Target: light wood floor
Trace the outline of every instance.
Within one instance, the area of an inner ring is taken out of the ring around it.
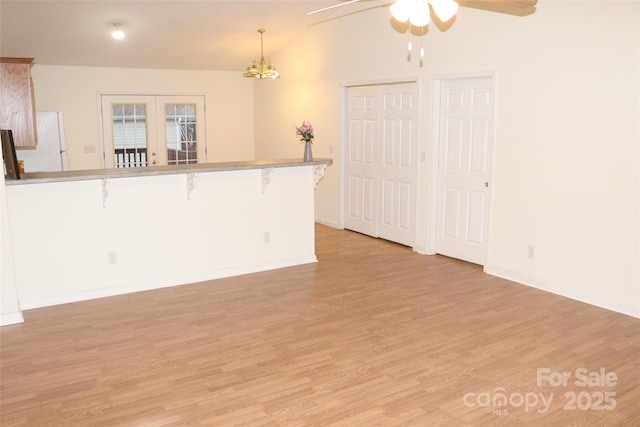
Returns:
[[[317,226],[317,263],[220,280],[26,311],[24,324],[0,327],[1,369],[0,426],[182,426],[186,425],[243,426],[410,426],[636,426],[640,425],[640,320],[485,275],[479,267],[443,257],[422,256],[405,247],[353,233]],[[576,385],[580,368],[599,373],[601,368],[618,376],[615,386]],[[537,368],[548,368],[550,373],[570,372],[566,387],[537,382]],[[552,401],[546,410],[541,398]]]

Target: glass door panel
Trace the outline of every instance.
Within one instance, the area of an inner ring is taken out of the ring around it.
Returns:
[[[122,168],[145,167],[158,164],[156,141],[155,120],[155,96],[135,96],[109,95],[102,97],[102,114],[104,149],[104,163],[106,168]]]
[[[114,151],[114,164],[116,168],[129,167],[147,167],[147,135],[146,104],[128,104],[114,103],[111,105],[112,111],[113,141]]]
[[[158,117],[164,117],[164,125],[162,130],[164,145],[163,153],[166,153],[167,164],[173,165],[203,163],[207,162],[205,133],[204,128],[205,119],[204,96],[159,96],[157,99]]]
[[[204,96],[147,96],[125,95],[101,95],[104,154],[104,164],[106,168],[150,167],[158,165],[176,165],[202,163],[206,162],[206,142],[204,128]]]
[[[168,164],[191,164],[198,162],[196,147],[198,142],[196,136],[196,104],[165,104],[166,140]]]

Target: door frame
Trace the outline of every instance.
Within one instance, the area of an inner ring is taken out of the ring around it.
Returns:
[[[486,267],[489,256],[489,241],[492,216],[492,183],[494,182],[496,149],[495,138],[495,126],[497,114],[496,77],[496,70],[449,74],[437,74],[433,76],[431,84],[432,95],[431,100],[431,109],[432,113],[431,124],[431,139],[432,143],[429,151],[430,159],[430,166],[428,195],[427,230],[426,255],[437,255],[437,227],[440,179],[440,138],[442,131],[440,127],[441,111],[440,100],[442,93],[442,88],[445,81],[481,78],[489,78],[491,82],[491,89],[493,97],[493,127],[492,152],[489,190],[487,194],[488,200],[488,213],[486,219],[486,257],[483,267]]]
[[[97,112],[96,116],[99,139],[99,153],[100,167],[104,169],[106,166],[105,151],[106,145],[104,135],[103,115],[102,108],[102,98],[105,96],[148,96],[157,98],[166,97],[188,97],[193,96],[198,97],[202,97],[204,105],[202,125],[202,136],[205,142],[205,162],[209,161],[208,145],[207,118],[207,110],[208,98],[206,93],[196,92],[167,92],[145,91],[98,91],[96,95],[96,104]],[[156,115],[156,109],[152,112]]]

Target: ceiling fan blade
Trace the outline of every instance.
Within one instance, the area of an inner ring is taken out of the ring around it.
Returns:
[[[498,4],[503,5],[516,7],[527,8],[536,6],[538,0],[474,0],[483,3],[490,3],[498,5]]]
[[[487,3],[491,4],[511,6],[523,8],[528,8],[536,6],[538,0],[473,0],[482,3]],[[307,15],[311,15],[322,12],[354,3],[361,1],[362,0],[350,0],[345,2],[337,4],[323,8],[307,12]],[[460,3],[464,3],[465,0],[456,0]]]
[[[307,15],[310,15],[326,11],[332,9],[361,1],[362,0],[351,0],[346,2],[337,4],[323,8],[319,9],[309,12],[307,12]]]

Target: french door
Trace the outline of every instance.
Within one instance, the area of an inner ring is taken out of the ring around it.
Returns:
[[[346,144],[345,203],[345,228],[410,246],[414,245],[417,174],[417,144],[418,92],[416,83],[399,83],[370,86],[352,87],[348,89],[346,112],[347,116]]]
[[[484,265],[486,260],[490,184],[493,132],[493,82],[491,77],[470,78],[443,80],[441,86],[439,136],[439,174],[436,235],[436,252],[442,254],[474,263]]]
[[[147,167],[165,165],[206,163],[206,150],[204,106],[204,96],[164,96],[142,95],[102,95],[101,100],[104,149],[104,164],[106,168]]]

